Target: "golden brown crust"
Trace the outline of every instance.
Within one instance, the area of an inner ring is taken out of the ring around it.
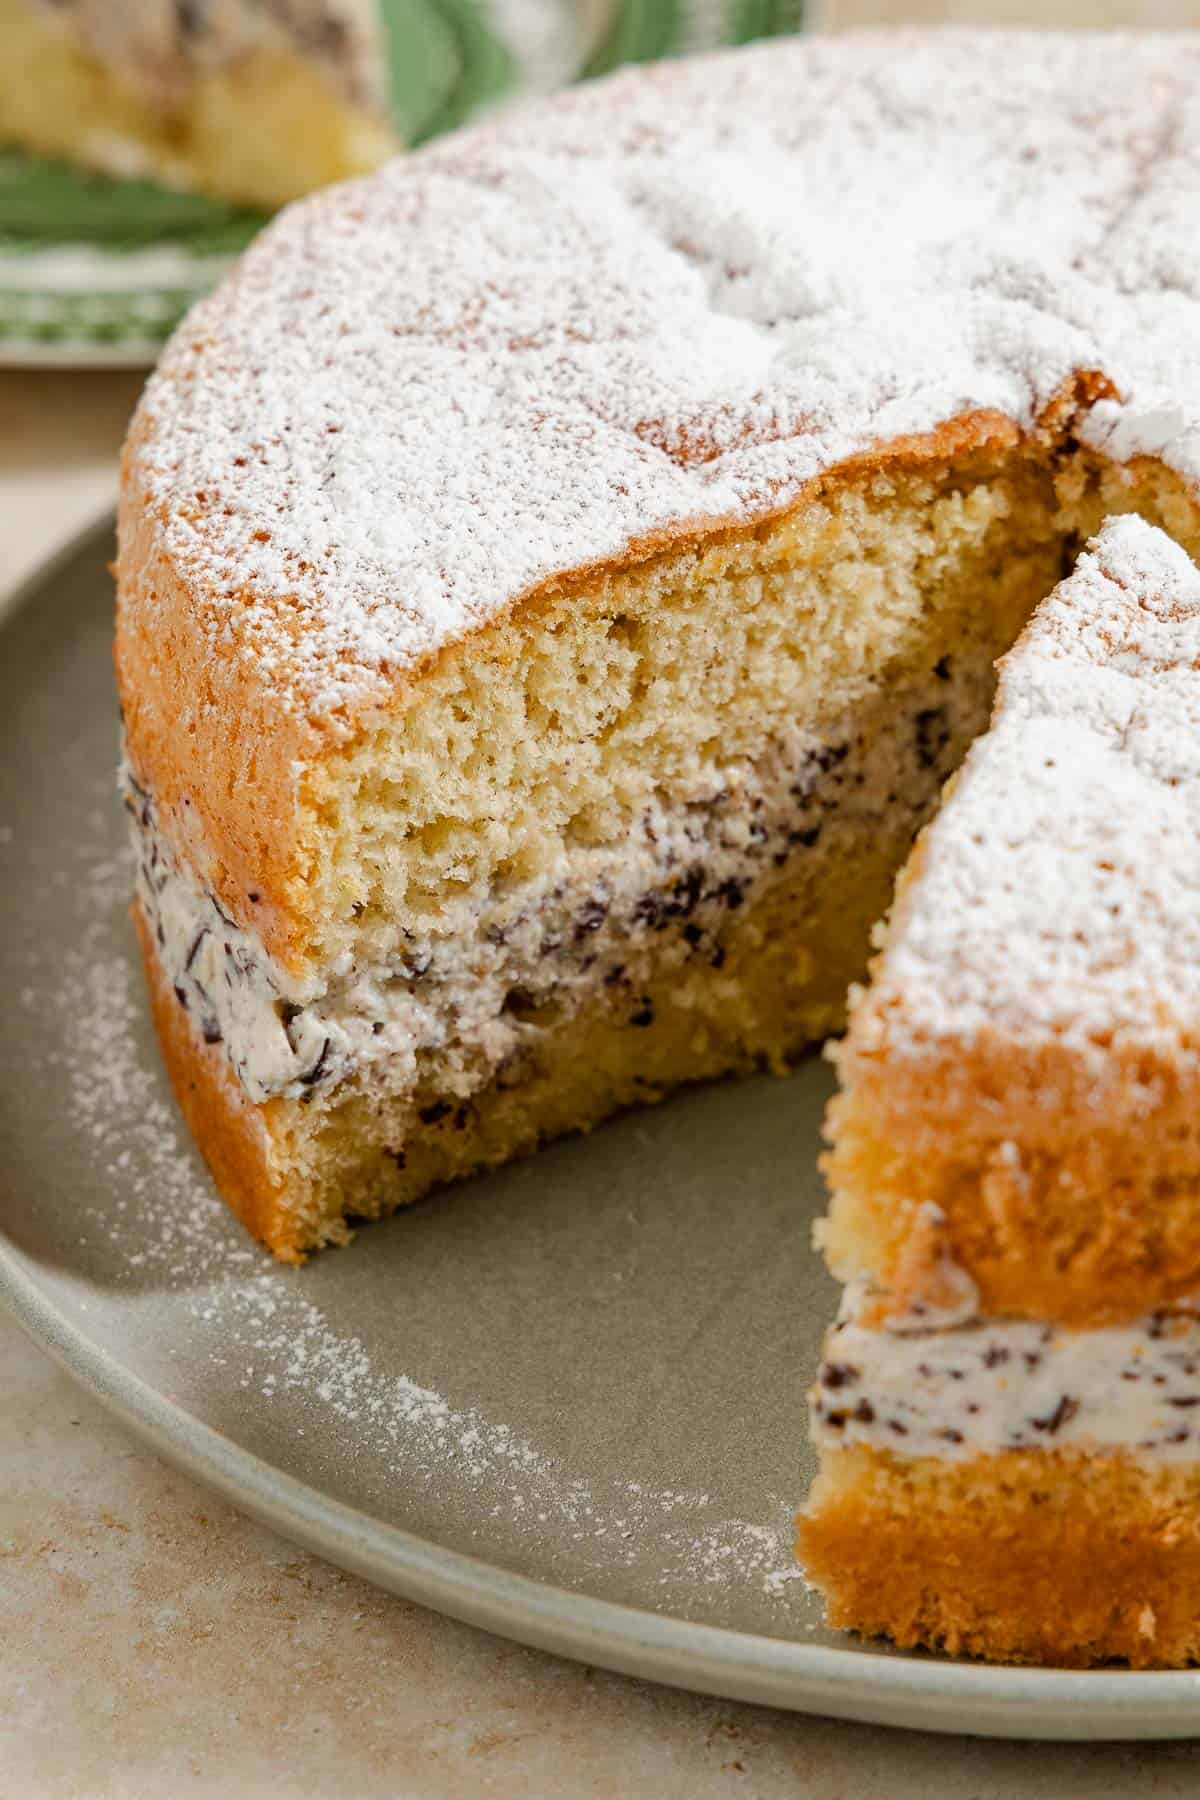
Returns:
[[[997,1040],[947,1046],[945,1053],[908,1066],[899,1058],[864,1065],[850,1042],[837,1055],[846,1090],[830,1104],[827,1128],[836,1145],[821,1164],[835,1197],[822,1239],[838,1270],[863,1269],[905,1297],[914,1297],[937,1262],[948,1254],[977,1283],[982,1311],[1092,1326],[1126,1321],[1200,1289],[1200,1084],[1177,1064],[1115,1053],[1102,1085],[1061,1045],[1034,1047]],[[932,1203],[945,1217],[939,1232],[922,1231],[925,1259],[912,1256],[921,1209]]]
[[[963,1464],[903,1460],[863,1447],[828,1454],[807,1508],[798,1519],[798,1554],[806,1571],[826,1595],[830,1625],[895,1642],[1002,1661],[1084,1667],[1121,1659],[1139,1668],[1181,1668],[1200,1655],[1200,1471],[1081,1454],[1016,1452]]]
[[[158,960],[154,943],[139,904],[134,902],[133,910],[159,1043],[178,1104],[226,1202],[250,1232],[285,1262],[302,1262],[295,1221],[286,1208],[282,1181],[274,1174],[268,1107],[256,1106],[244,1097],[220,1047],[205,1045],[190,1015],[180,1006]]]
[[[199,593],[181,579],[162,543],[161,524],[134,471],[147,420],[138,414],[125,449],[118,532],[115,668],[128,749],[135,776],[153,791],[159,821],[178,854],[191,860],[234,919],[259,931],[270,952],[285,960],[294,939],[295,882],[303,853],[302,812],[310,785],[303,773],[320,748],[320,736],[305,719],[274,704],[253,655],[212,656],[202,620],[213,596]]]

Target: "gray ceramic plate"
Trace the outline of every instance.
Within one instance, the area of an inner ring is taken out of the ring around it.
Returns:
[[[109,530],[92,532],[25,591],[0,633],[0,1288],[35,1337],[163,1454],[306,1546],[406,1595],[498,1632],[602,1665],[726,1695],[859,1719],[980,1733],[1062,1737],[1185,1736],[1200,1728],[1200,1675],[1020,1671],[898,1655],[830,1634],[790,1557],[791,1516],[810,1475],[801,1396],[835,1292],[807,1246],[810,1220],[821,1199],[814,1158],[828,1075],[816,1060],[786,1083],[768,1079],[696,1091],[417,1208],[298,1273],[273,1266],[227,1219],[180,1130],[146,1024],[126,909],[129,876],[112,779],[118,724],[110,673]]]

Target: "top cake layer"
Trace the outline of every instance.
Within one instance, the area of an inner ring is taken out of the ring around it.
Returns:
[[[1200,1004],[1200,572],[1166,534],[1131,516],[1109,521],[1073,573],[1041,607],[1002,667],[992,729],[972,751],[940,816],[927,830],[916,871],[900,897],[868,1004],[855,1015],[854,1054],[894,1049],[943,1055],[948,1038],[972,1047],[982,1038],[1010,1038],[1028,1055],[1040,1042],[1070,1049],[1099,1073],[1114,1057],[1153,1048],[1170,1057],[1195,1057]]]
[[[122,539],[122,577],[146,575],[143,608],[167,582],[189,590],[189,630],[282,712],[327,738],[395,692],[398,676],[536,588],[685,536],[778,511],[820,472],[861,451],[983,411],[1028,426],[1085,371],[1094,372],[1080,434],[1120,459],[1147,452],[1200,479],[1200,47],[1192,37],[906,34],[770,46],[628,74],[449,139],[363,183],[303,202],[266,231],[231,279],[180,328],[147,392],[130,442]]]
[[[829,1109],[831,1210],[820,1237],[839,1274],[869,1273],[906,1303],[938,1296],[954,1273],[973,1282],[981,1310],[1086,1325],[1117,1322],[1200,1293],[1200,571],[1167,535],[1132,516],[1110,520],[1003,661],[991,729],[977,741],[905,870],[870,988],[854,997],[848,1033],[836,1052],[842,1090]]]

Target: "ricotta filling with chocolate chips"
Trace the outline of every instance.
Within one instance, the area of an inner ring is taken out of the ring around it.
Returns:
[[[633,1030],[654,1024],[654,1008],[641,985],[649,974],[699,958],[723,966],[722,927],[801,857],[840,854],[884,824],[915,834],[935,804],[943,781],[986,715],[991,670],[967,664],[953,671],[944,660],[871,721],[864,713],[770,746],[754,764],[721,769],[694,800],[649,806],[622,843],[565,847],[552,871],[487,899],[424,933],[372,930],[370,958],[296,975],[267,955],[243,911],[240,924],[174,855],[156,819],[153,797],[125,764],[121,780],[133,830],[139,900],[175,994],[209,1044],[220,1045],[248,1096],[256,1102],[275,1096],[310,1099],[348,1078],[379,1070],[393,1088],[417,1084],[433,1055],[438,1088],[465,1100],[538,1042],[544,1028],[606,993]]]
[[[948,1329],[932,1330],[892,1314],[884,1327],[862,1322],[865,1309],[875,1318],[870,1287],[860,1283],[847,1288],[840,1317],[826,1337],[823,1358],[810,1398],[812,1436],[823,1450],[859,1444],[905,1457],[933,1457],[960,1461],[1016,1450],[1094,1449],[1127,1451],[1171,1462],[1191,1462],[1200,1457],[1200,1299],[1155,1313],[1126,1326],[1070,1330],[1057,1324],[977,1317]]]

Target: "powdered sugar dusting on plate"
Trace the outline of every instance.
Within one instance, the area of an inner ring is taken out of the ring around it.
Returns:
[[[196,590],[196,626],[222,654],[244,657],[279,701],[321,718],[385,693],[396,672],[561,572],[592,566],[699,524],[745,519],[783,504],[817,473],[863,447],[989,407],[1027,425],[1077,370],[1101,370],[1117,389],[1079,428],[1118,458],[1147,451],[1200,478],[1199,46],[1189,37],[909,33],[778,44],[634,72],[495,120],[290,210],[262,236],[224,287],[182,326],[148,391],[128,491],[149,497],[167,553]]]
[[[487,1493],[475,1531],[486,1554],[490,1522],[527,1541],[552,1531],[572,1549],[560,1577],[565,1585],[585,1585],[591,1570],[638,1563],[650,1532],[661,1565],[647,1603],[670,1610],[690,1589],[751,1587],[785,1611],[792,1588],[791,1497],[782,1497],[768,1521],[728,1518],[710,1493],[652,1487],[634,1480],[587,1481],[486,1410],[444,1396],[426,1381],[384,1366],[388,1350],[338,1328],[307,1293],[304,1274],[276,1268],[230,1219],[188,1146],[147,1033],[143,989],[132,946],[113,952],[114,931],[126,908],[132,869],[126,854],[109,855],[112,819],[98,807],[95,842],[78,844],[70,881],[78,886],[81,933],[64,958],[33,964],[23,1003],[32,1010],[57,1009],[65,1020],[54,1074],[66,1084],[74,1123],[87,1134],[108,1183],[105,1199],[80,1214],[80,1247],[103,1246],[111,1281],[171,1289],[181,1298],[201,1351],[215,1387],[261,1417],[284,1401],[292,1418],[301,1399],[304,1436],[371,1448],[372,1461],[384,1460],[405,1494],[451,1482]],[[370,1255],[366,1244],[343,1254]]]

